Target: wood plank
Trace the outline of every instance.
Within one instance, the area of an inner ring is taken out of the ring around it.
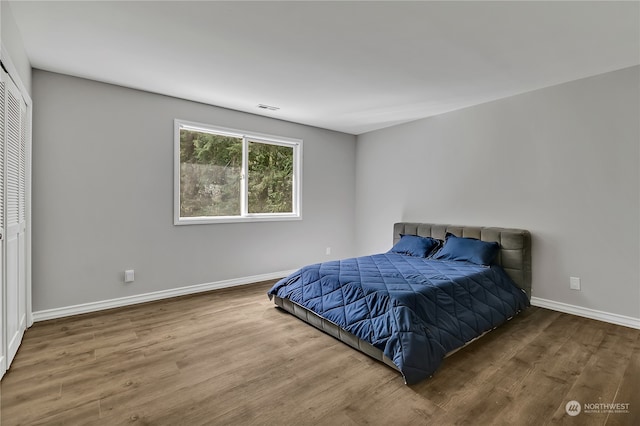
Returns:
[[[263,424],[473,424],[636,424],[640,410],[636,381],[640,374],[640,331],[533,307],[449,357],[432,379],[407,387],[398,373],[275,307],[265,295],[272,282],[267,282],[40,323],[28,330],[13,365],[0,384],[0,420],[3,426],[26,424],[80,424],[93,425],[156,424],[160,425]],[[630,414],[568,417],[564,411],[565,402],[575,398],[599,398],[606,402],[630,402]]]
[[[628,365],[624,373],[615,397],[613,403],[628,404],[628,407],[621,408],[619,412],[609,414],[606,421],[606,426],[640,425],[640,334],[639,332],[634,343]]]
[[[589,320],[582,332],[590,334],[597,328],[604,329],[604,337],[601,343],[586,362],[582,363],[580,370],[573,373],[577,376],[572,386],[566,393],[565,400],[560,402],[552,418],[552,422],[561,423],[568,420],[565,408],[566,402],[574,400],[580,402],[583,406],[582,412],[576,417],[580,417],[581,422],[592,424],[605,424],[608,414],[604,412],[587,412],[585,404],[592,403],[612,403],[621,382],[635,379],[623,377],[629,363],[634,343],[639,332],[625,327],[617,327],[613,328],[603,327],[601,322]]]

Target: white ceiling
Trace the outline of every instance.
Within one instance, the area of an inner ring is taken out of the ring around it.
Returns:
[[[640,2],[316,2],[214,2],[122,1],[106,2],[12,1],[10,5],[33,67],[354,134],[361,133],[572,80],[640,64]],[[281,107],[275,113],[256,108],[259,103]]]

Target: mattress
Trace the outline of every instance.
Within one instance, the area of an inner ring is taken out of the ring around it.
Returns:
[[[403,376],[407,384],[416,383],[432,375],[439,366],[446,355],[508,320],[529,305],[525,292],[518,287],[499,265],[487,267],[464,262],[435,260],[390,253],[373,255],[308,265],[276,283],[268,293],[283,305],[298,306],[318,317],[307,321],[317,326],[322,323],[335,325],[338,334],[351,335],[362,341],[353,343],[366,354],[367,349],[375,349],[383,354],[383,361],[392,363]]]

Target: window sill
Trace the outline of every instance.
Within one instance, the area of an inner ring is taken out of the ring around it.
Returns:
[[[180,218],[174,222],[174,225],[189,225],[214,224],[233,223],[260,222],[283,221],[295,221],[302,220],[302,216],[291,214],[289,215],[284,214],[280,215],[255,215],[239,217],[241,216],[215,217],[217,218],[209,217]]]

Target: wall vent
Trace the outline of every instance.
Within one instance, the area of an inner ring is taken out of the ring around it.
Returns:
[[[276,111],[280,109],[279,107],[262,104],[257,104],[258,108],[267,110],[272,111]]]

